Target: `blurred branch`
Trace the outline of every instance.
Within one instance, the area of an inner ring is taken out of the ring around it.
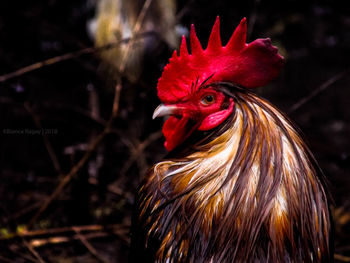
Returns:
[[[101,262],[104,263],[110,263],[109,260],[106,259],[100,255],[97,251],[86,238],[85,236],[81,234],[79,229],[73,227],[74,232],[75,230],[76,235],[78,238],[89,251],[93,256]]]
[[[251,13],[249,18],[249,22],[247,32],[247,39],[249,40],[250,37],[253,31],[253,27],[254,28],[257,16],[257,10],[259,5],[261,1],[262,0],[255,0],[254,3],[253,9]]]
[[[70,110],[75,112],[90,119],[95,122],[103,126],[105,126],[107,123],[108,122],[104,119],[98,116],[95,116],[90,113],[90,111],[87,111],[82,108],[81,108],[77,106],[73,106],[67,107],[63,105],[60,107],[65,108],[65,107],[68,108]]]
[[[289,109],[288,113],[292,113],[299,109],[323,91],[330,87],[332,85],[337,81],[343,77],[347,75],[350,70],[349,68],[344,71],[337,74],[329,79],[317,88],[307,96],[301,99],[296,103]]]
[[[134,194],[128,191],[126,191],[117,185],[116,185],[112,183],[108,185],[107,190],[112,193],[125,199],[132,199],[134,196]],[[92,185],[96,185],[98,184],[98,180],[96,178],[92,177],[89,178],[89,183]]]
[[[129,55],[130,49],[133,43],[137,38],[138,32],[140,31],[143,21],[148,10],[152,2],[152,0],[146,0],[135,23],[134,27],[132,32],[133,32],[132,36],[131,37],[129,42],[128,40],[128,46],[127,44],[126,51],[122,54],[124,55],[122,61],[122,62],[120,65],[119,72],[123,73],[125,69],[126,63],[126,61]]]
[[[140,13],[136,21],[135,25],[133,29],[133,33],[127,46],[123,55],[119,69],[120,74],[123,74],[125,69],[128,56],[132,45],[137,35],[141,28],[142,23],[145,17],[146,13],[149,8],[151,3],[152,3],[152,0],[146,0]],[[119,78],[116,85],[115,90],[115,94],[112,111],[112,115],[111,118],[117,117],[116,116],[118,112],[119,108],[119,106],[120,96],[122,88],[121,78]]]
[[[98,260],[104,263],[109,263],[109,261],[101,256],[92,246],[88,240],[91,239],[109,237],[107,236],[115,235],[126,243],[129,243],[129,239],[128,235],[129,231],[129,225],[118,224],[104,226],[100,225],[89,225],[66,227],[51,229],[46,229],[31,231],[25,231],[4,237],[0,237],[0,241],[14,241],[19,237],[22,241],[24,246],[34,255],[36,259],[20,253],[16,249],[11,246],[9,246],[13,252],[33,262],[37,262],[44,263],[44,261],[34,248],[36,248],[52,244],[58,244],[70,242],[78,240],[82,242],[86,246],[90,253],[94,255]],[[4,262],[12,262],[12,261],[4,259]],[[0,257],[1,262],[2,258]]]
[[[9,246],[9,250],[13,253],[22,258],[26,260],[28,260],[23,262],[28,262],[28,261],[32,262],[37,263],[37,260],[30,255],[27,255],[18,251],[16,251],[16,250],[13,246]]]
[[[41,206],[42,202],[43,201],[39,201],[31,205],[29,205],[17,212],[13,214],[8,217],[9,220],[15,220],[28,213],[36,209]],[[0,239],[1,241],[1,236]]]
[[[31,245],[36,248],[50,245],[54,245],[73,242],[77,240],[80,240],[78,236],[74,235],[70,237],[64,236],[55,236],[47,238],[38,238],[30,240]],[[110,235],[112,234],[116,234],[116,233],[92,232],[94,233],[90,233],[84,234],[84,238],[88,240],[100,238],[104,238],[112,236]],[[125,234],[124,232],[123,235],[117,234],[117,236],[122,239],[125,243],[129,244],[129,240],[127,236],[129,230],[125,230]]]
[[[89,145],[87,151],[76,165],[72,167],[69,173],[65,175],[51,195],[45,201],[38,211],[30,221],[27,227],[31,228],[39,217],[47,208],[54,199],[61,193],[64,188],[86,163],[89,158],[99,144],[104,138],[107,133],[109,133],[113,122],[117,115],[119,110],[119,104],[122,87],[121,80],[120,76],[115,89],[115,93],[111,115],[105,126],[104,130],[98,135],[92,141]],[[122,75],[125,69],[126,59],[130,51],[131,46],[141,28],[142,23],[146,13],[152,1],[153,0],[147,0],[144,4],[142,9],[135,24],[132,35],[129,42],[121,64],[119,71]]]
[[[185,15],[190,11],[191,5],[196,1],[192,0],[188,0],[190,1],[187,1],[183,8],[181,10],[180,9],[176,15],[176,19],[177,23],[180,23],[184,15]]]
[[[48,138],[44,132],[41,133],[46,148],[54,167],[57,173],[59,174],[63,173],[61,171],[61,167],[56,154],[55,153],[51,144]],[[24,107],[32,117],[37,128],[41,130],[43,130],[40,119],[39,118],[35,113],[32,108],[28,102],[24,102]]]
[[[42,104],[37,105],[38,107],[42,107],[48,109],[53,108],[59,110],[66,110],[71,111],[76,114],[81,115],[95,122],[103,127],[107,125],[107,121],[99,116],[98,116],[91,114],[91,110],[87,110],[79,106],[75,105],[67,105],[53,101],[49,100],[51,101],[46,101]],[[1,96],[0,98],[0,103],[1,101]]]
[[[129,158],[125,163],[121,170],[121,176],[124,176],[125,174],[131,166],[133,162],[140,159],[140,156],[143,155],[145,148],[154,141],[158,139],[162,136],[162,132],[160,131],[152,134],[146,139],[142,142],[139,142],[135,145],[133,144],[129,141],[124,140],[124,142],[129,149],[130,153],[131,154]],[[144,167],[139,167],[140,169],[144,169]]]
[[[90,111],[88,111],[83,108],[76,105],[70,106],[72,105],[65,105],[61,103],[58,103],[54,101],[46,101],[42,104],[36,104],[37,107],[42,107],[46,109],[55,108],[53,109],[64,110],[68,110],[85,117],[90,119],[100,125],[104,127],[106,125],[107,121],[103,118],[92,115]],[[23,107],[23,104],[15,101],[12,98],[4,96],[0,96],[0,104],[9,104],[13,107],[15,105],[19,107]]]
[[[134,198],[133,194],[128,191],[122,190],[119,186],[124,178],[127,172],[135,161],[139,169],[139,173],[142,174],[146,171],[148,167],[144,150],[153,142],[160,138],[163,132],[159,131],[151,134],[142,142],[136,139],[131,140],[120,135],[121,140],[127,147],[129,151],[130,155],[120,170],[120,175],[118,178],[108,185],[107,189],[111,192],[117,195],[122,196],[126,199],[131,200]],[[117,130],[113,130],[110,132],[114,132],[119,135],[121,133]],[[89,183],[93,183],[91,179]]]
[[[71,169],[69,173],[65,175],[65,177],[61,180],[59,184],[50,196],[45,200],[43,204],[38,211],[30,221],[26,227],[31,228],[38,218],[46,209],[53,200],[61,193],[64,188],[70,181],[74,175],[78,173],[78,172],[84,165],[98,145],[100,143],[107,133],[109,128],[110,128],[111,122],[108,123],[108,124],[102,132],[90,143],[86,152],[77,164]]]
[[[350,257],[345,256],[340,254],[335,253],[334,255],[334,259],[338,260],[339,261],[346,262],[350,262]]]
[[[9,259],[5,258],[0,255],[0,262],[13,263],[14,263],[16,262]]]
[[[105,45],[98,47],[89,47],[54,57],[26,66],[17,70],[0,76],[0,83],[20,76],[32,71],[51,65],[64,61],[76,58],[86,54],[90,54],[94,53],[113,48],[119,45],[125,43],[129,43],[133,37],[133,39],[142,38],[154,33],[152,30],[147,32],[141,33],[130,38],[126,38],[116,42],[109,43]]]
[[[130,227],[126,225],[115,224],[111,224],[113,225],[108,225],[104,226],[100,225],[89,225],[75,226],[58,228],[46,229],[37,230],[29,231],[25,231],[11,235],[7,236],[0,236],[0,241],[3,240],[8,240],[20,237],[37,237],[41,236],[59,234],[77,231],[77,230],[81,232],[90,232],[106,230],[111,230],[115,231],[119,229],[122,229]]]
[[[25,247],[27,247],[27,248],[40,263],[45,263],[45,262],[38,253],[33,247],[32,245],[25,240],[24,239],[22,240]]]

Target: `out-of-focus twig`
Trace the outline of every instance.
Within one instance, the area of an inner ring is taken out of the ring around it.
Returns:
[[[90,111],[84,109],[84,108],[74,105],[72,106],[66,105],[52,101],[45,101],[44,103],[39,105],[35,104],[40,107],[49,108],[68,110],[83,116],[90,119],[91,120],[104,127],[106,125],[107,121],[101,117],[93,116]],[[19,107],[23,107],[23,104],[15,101],[12,98],[4,96],[0,96],[0,104],[10,104],[12,108],[14,106]]]
[[[80,240],[77,235],[72,235],[74,236],[57,236],[46,238],[38,238],[32,239],[29,241],[32,246],[36,248],[45,246],[54,245],[73,242],[77,240]],[[116,234],[116,233],[94,232],[90,233],[84,234],[85,239],[89,240],[94,239],[110,237],[111,235]],[[117,235],[121,240],[127,244],[129,244],[129,239],[128,237],[129,229],[125,230],[123,234],[119,233],[118,232]]]
[[[34,210],[38,208],[42,203],[42,201],[39,201],[31,205],[29,205],[17,212],[16,212],[8,217],[9,220],[15,220],[28,213],[29,213]],[[1,236],[0,238],[1,240]]]
[[[338,260],[339,261],[346,262],[350,262],[350,257],[345,256],[340,254],[335,253],[334,255],[334,259]]]
[[[129,191],[127,191],[118,186],[118,185],[112,183],[108,185],[107,190],[112,193],[125,199],[132,199],[134,195],[134,194]],[[92,185],[96,185],[98,184],[98,180],[96,178],[92,177],[89,178],[89,183]]]
[[[130,142],[124,141],[124,142],[127,146],[129,148],[130,154],[131,154],[129,158],[125,163],[120,172],[122,177],[123,177],[130,167],[131,167],[132,163],[139,159],[140,155],[142,155],[145,149],[150,144],[154,141],[158,139],[163,135],[160,131],[152,134],[146,139],[142,142],[141,142],[136,145],[135,145]],[[139,167],[140,169],[144,169],[144,167]]]
[[[130,226],[125,224],[114,224],[105,226],[99,225],[88,225],[67,227],[51,229],[47,229],[31,231],[25,231],[21,233],[18,233],[9,237],[0,237],[0,240],[13,241],[17,238],[21,239],[23,244],[35,258],[19,253],[10,247],[13,252],[20,255],[30,261],[44,263],[45,261],[43,260],[35,249],[36,248],[53,244],[58,244],[76,241],[77,240],[81,241],[94,256],[100,261],[104,263],[109,263],[109,261],[100,255],[98,253],[92,246],[88,240],[92,239],[109,237],[115,235],[128,245],[129,239],[128,235]],[[4,259],[4,262],[12,262],[12,261]],[[2,259],[0,256],[0,263]]]
[[[18,252],[19,246],[15,245],[17,246],[10,246],[12,245],[8,246],[9,250],[10,251],[18,257],[27,260],[23,262],[32,262],[36,263],[38,262],[34,257],[33,259],[32,254],[28,254],[28,255],[19,251]]]
[[[110,263],[110,261],[105,258],[98,253],[97,251],[85,237],[85,236],[81,234],[79,229],[73,228],[74,232],[75,230],[76,235],[81,242],[96,259],[103,263]]]
[[[180,10],[178,12],[176,15],[176,19],[177,23],[181,23],[180,22],[183,17],[191,8],[191,6],[194,2],[194,0],[190,0],[188,1],[187,1],[184,7]]]
[[[117,234],[118,234],[119,231],[123,232],[124,230],[129,228],[129,226],[128,225],[120,224],[114,224],[110,225],[104,225],[106,226],[98,225],[89,225],[75,226],[58,228],[46,229],[37,230],[29,231],[25,231],[11,235],[4,236],[0,236],[0,240],[9,240],[21,237],[22,238],[34,238],[42,236],[61,234],[65,233],[69,233],[77,231],[82,232],[89,232],[110,231]]]
[[[27,247],[27,248],[40,263],[45,263],[45,262],[34,248],[33,246],[24,239],[22,240],[25,247]]]
[[[86,162],[90,157],[93,152],[108,132],[109,126],[108,124],[105,129],[90,143],[87,150],[83,156],[75,166],[73,166],[69,173],[65,175],[51,195],[45,200],[43,204],[38,211],[30,221],[27,226],[28,229],[31,228],[38,218],[46,209],[53,200],[61,193],[64,188],[70,181],[75,174],[77,174],[80,169],[84,166]]]
[[[133,43],[134,42],[136,38],[135,38],[139,31],[140,31],[142,23],[149,8],[152,2],[152,0],[146,0],[133,28],[133,33],[128,43],[124,53],[123,52],[123,56],[119,69],[119,71],[122,75],[125,69],[128,56]],[[113,118],[117,115],[119,108],[120,95],[121,93],[122,87],[121,78],[119,78],[115,87],[115,93],[112,111],[112,118]]]
[[[68,106],[57,103],[51,102],[51,101],[48,103],[43,106],[46,107],[48,106],[51,107],[55,108],[53,107],[59,108],[66,109],[78,114],[90,119],[91,120],[104,127],[106,125],[107,121],[99,116],[92,115],[91,112],[84,109],[78,106],[72,105],[74,106]]]
[[[135,161],[138,166],[141,175],[144,173],[148,167],[145,154],[144,155],[144,150],[153,142],[158,139],[162,136],[162,132],[161,131],[155,132],[149,135],[145,140],[141,142],[138,140],[134,140],[132,141],[126,138],[121,137],[121,141],[126,145],[129,151],[130,155],[127,161],[125,162],[120,171],[120,175],[118,179],[109,184],[107,189],[111,192],[118,195],[122,195],[126,199],[132,200],[133,196],[130,192],[122,190],[119,185],[124,183],[122,182],[125,177],[125,175]],[[119,131],[115,130],[110,131],[119,134]]]
[[[247,32],[247,39],[249,39],[253,31],[255,24],[257,16],[257,10],[261,0],[255,0],[254,3],[253,9],[251,13],[249,18],[249,22]]]
[[[32,117],[36,127],[42,131],[41,135],[43,139],[45,146],[52,162],[55,169],[58,174],[61,174],[61,167],[56,154],[47,136],[43,131],[43,126],[42,128],[41,122],[39,118],[35,112],[33,110],[31,106],[28,102],[24,102],[24,107]]]
[[[133,33],[130,39],[127,44],[126,50],[123,55],[122,62],[120,65],[119,72],[123,73],[125,69],[126,65],[126,61],[128,57],[130,50],[131,46],[132,46],[134,41],[135,41],[140,30],[146,14],[152,2],[152,0],[146,0],[139,14],[133,29]]]
[[[0,76],[0,83],[14,78],[35,70],[64,61],[76,58],[86,54],[90,54],[113,48],[114,47],[124,43],[129,42],[132,38],[126,38],[119,41],[111,43],[98,47],[89,47],[54,57],[41,61],[35,63],[24,67],[14,71]],[[135,38],[142,38],[147,36],[150,34],[154,34],[154,32],[148,31],[132,37]]]
[[[96,148],[105,136],[109,132],[113,122],[118,113],[119,109],[119,104],[122,86],[120,77],[116,86],[111,115],[104,129],[100,134],[95,137],[89,145],[87,150],[83,156],[77,164],[71,168],[70,173],[66,174],[59,184],[53,192],[45,201],[38,211],[30,221],[27,227],[31,228],[39,217],[46,209],[55,198],[61,193],[64,188],[86,163]],[[127,50],[124,55],[123,63],[121,64],[120,71],[122,75],[125,68],[125,63],[133,41],[141,28],[142,23],[146,13],[152,1],[153,0],[147,0],[144,4],[142,9],[135,24],[132,35],[128,44]]]
[[[15,263],[15,261],[13,261],[4,257],[0,255],[0,262],[13,263]]]
[[[326,81],[307,96],[301,99],[296,103],[289,109],[288,113],[293,113],[319,94],[320,93],[328,88],[337,81],[343,77],[347,75],[347,72],[348,74],[350,70],[349,68],[344,71],[337,74]]]

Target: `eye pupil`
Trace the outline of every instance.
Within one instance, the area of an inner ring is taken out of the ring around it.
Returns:
[[[208,102],[212,102],[214,99],[212,95],[208,95],[207,97],[206,95],[206,101]]]
[[[201,101],[203,103],[201,104],[208,105],[209,105],[215,102],[215,97],[212,95],[207,95],[203,97]]]

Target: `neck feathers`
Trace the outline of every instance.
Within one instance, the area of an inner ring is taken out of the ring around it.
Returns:
[[[177,154],[181,158],[170,158],[155,165],[153,171],[140,191],[140,219],[147,231],[147,238],[160,240],[156,253],[158,260],[170,259],[174,262],[188,261],[193,262],[233,262],[248,262],[256,260],[271,262],[329,262],[329,246],[328,242],[330,227],[326,195],[313,167],[313,157],[287,118],[269,103],[248,92],[238,92],[235,96],[235,113],[222,126],[219,131],[214,131],[206,135],[191,148],[191,152]]]

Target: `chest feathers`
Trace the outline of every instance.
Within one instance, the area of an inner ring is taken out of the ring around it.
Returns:
[[[154,250],[155,262],[329,262],[329,248],[330,222],[326,194],[313,166],[313,157],[287,118],[269,103],[250,93],[237,93],[235,100],[235,110],[232,116],[217,130],[205,135],[201,140],[193,144],[190,152],[181,152],[155,165],[140,190],[138,204],[138,223],[144,230],[144,249]]]

